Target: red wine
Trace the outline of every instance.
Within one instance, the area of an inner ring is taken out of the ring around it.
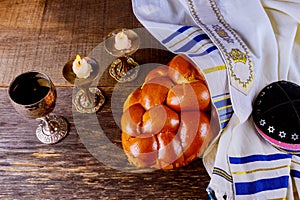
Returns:
[[[34,104],[34,103],[38,102],[44,98],[48,94],[50,90],[50,86],[49,82],[45,79],[38,77],[33,77],[25,77],[16,81],[13,87],[11,87],[10,93],[12,100],[19,104],[26,105]]]

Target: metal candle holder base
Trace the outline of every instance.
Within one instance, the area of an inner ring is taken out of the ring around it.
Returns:
[[[119,58],[113,61],[110,66],[109,70],[109,74],[117,81],[122,83],[124,82],[128,82],[133,80],[137,77],[139,70],[139,64],[136,62],[130,57],[119,57]]]
[[[97,88],[89,88],[90,94],[90,100],[89,98],[85,92],[83,90],[79,90],[73,99],[73,105],[74,105],[76,110],[81,113],[94,113],[98,111],[100,107],[104,104],[105,100],[104,96],[103,96],[101,91]]]

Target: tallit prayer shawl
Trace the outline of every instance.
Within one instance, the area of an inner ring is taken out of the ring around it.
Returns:
[[[228,199],[300,199],[300,156],[294,152],[287,152],[273,146],[262,138],[255,129],[251,115],[253,101],[262,88],[275,81],[286,80],[300,85],[300,0],[294,0],[143,0],[132,0],[133,9],[136,16],[145,27],[165,46],[174,53],[183,53],[189,56],[199,67],[205,76],[211,93],[212,101],[217,110],[221,129],[218,135],[205,152],[203,161],[211,179],[208,187],[212,189],[218,199],[223,199],[224,195]],[[300,130],[296,134],[300,134]]]

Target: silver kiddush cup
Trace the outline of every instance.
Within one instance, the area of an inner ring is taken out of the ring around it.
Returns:
[[[8,92],[11,101],[13,106],[18,113],[26,117],[40,120],[40,124],[36,130],[36,135],[39,140],[43,143],[48,144],[54,144],[58,142],[66,136],[69,128],[66,119],[61,116],[53,115],[48,115],[53,111],[55,107],[57,95],[55,87],[50,78],[46,74],[39,72],[35,71],[31,71],[19,75],[12,81],[9,87]]]

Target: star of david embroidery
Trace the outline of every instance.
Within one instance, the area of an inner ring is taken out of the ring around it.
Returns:
[[[295,133],[292,135],[292,139],[295,141],[299,139],[299,135]]]
[[[279,137],[284,138],[286,137],[286,133],[284,131],[280,131],[279,133]]]
[[[273,126],[269,126],[268,129],[269,133],[274,133],[275,129]]]
[[[263,126],[266,124],[266,121],[263,119],[260,120],[260,125]]]

